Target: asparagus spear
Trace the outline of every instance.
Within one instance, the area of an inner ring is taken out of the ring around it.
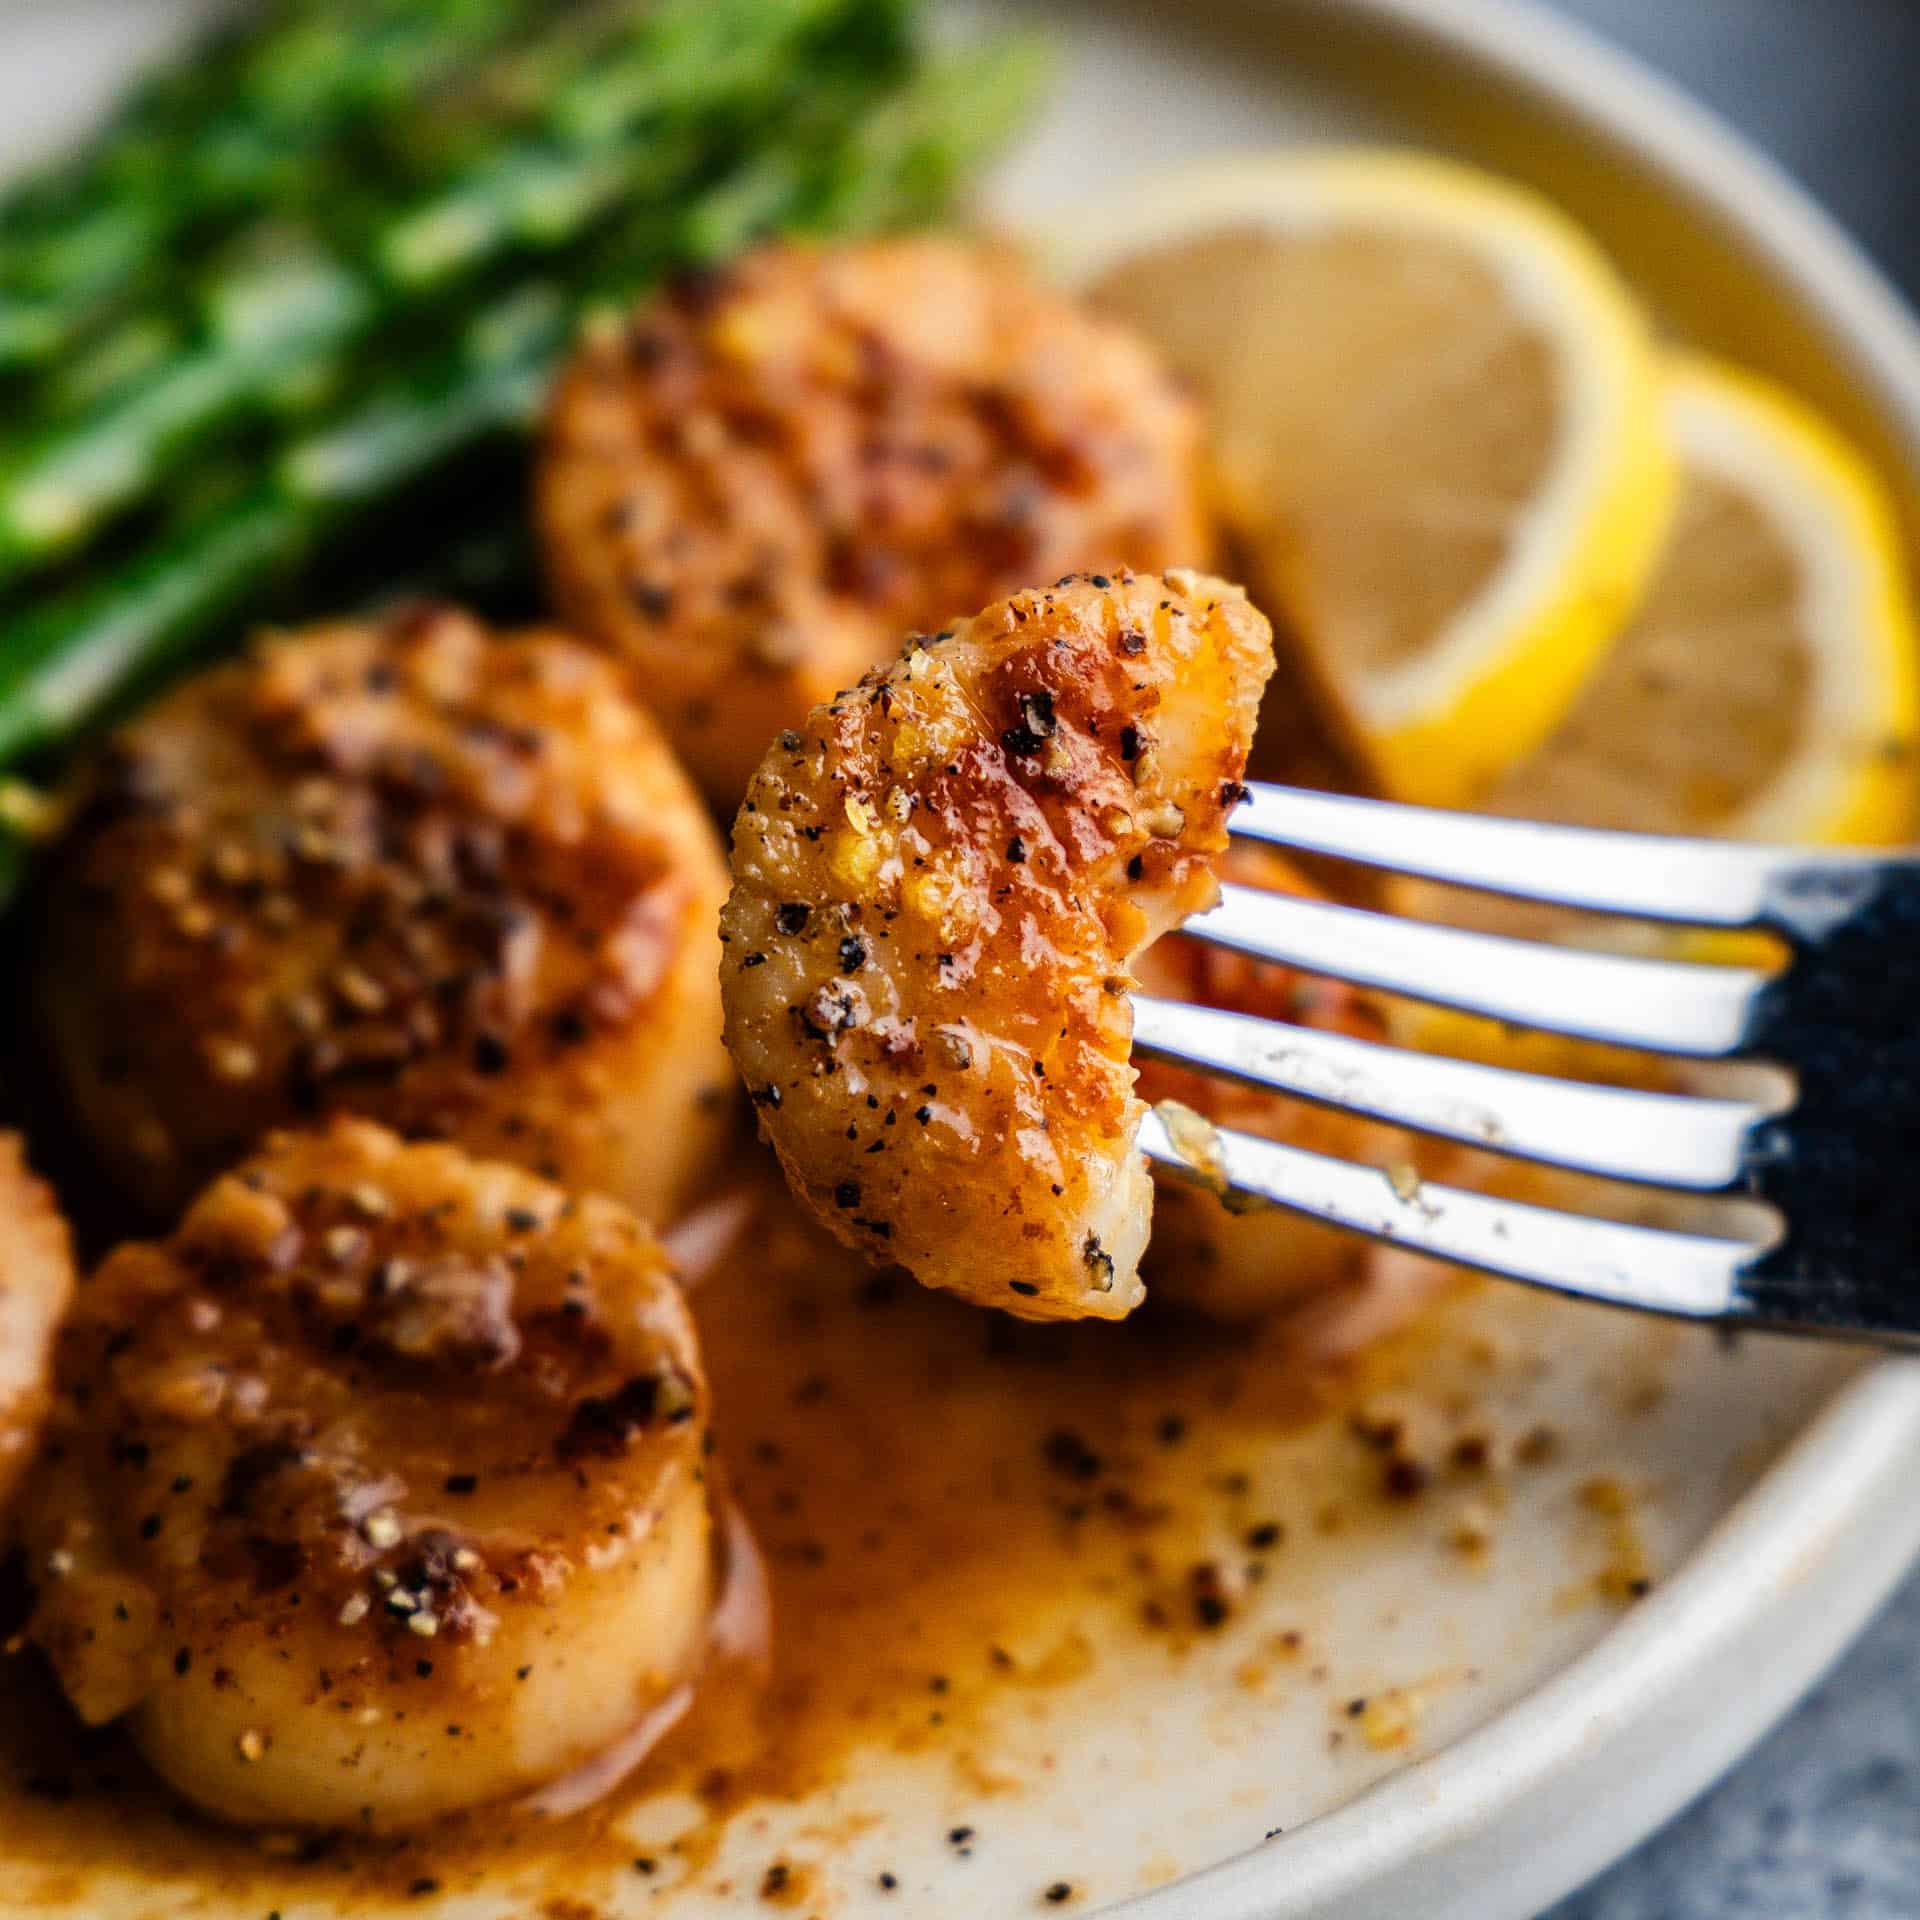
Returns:
[[[207,343],[68,422],[52,426],[0,464],[0,588],[69,550],[155,483],[177,449],[191,448],[208,430],[269,400],[298,371],[348,351],[429,284],[466,279],[513,250],[563,250],[589,231],[621,200],[642,193],[671,197],[699,158],[704,119],[741,119],[787,86],[788,64],[812,36],[852,17],[844,0],[682,0],[664,8],[601,74],[649,75],[657,116],[687,136],[636,141],[632,122],[612,141],[574,150],[545,142],[516,144],[452,195],[441,194],[380,224],[369,262],[342,261],[321,248],[216,289]],[[573,96],[564,91],[555,111],[564,115]]]
[[[539,21],[530,0],[361,0],[350,8],[280,8],[277,20],[247,36],[228,36],[221,52],[184,61],[141,95],[94,147],[53,176],[14,191],[0,210],[0,274],[9,285],[45,294],[90,281],[104,266],[131,267],[142,247],[227,205],[255,206],[318,147],[372,116],[408,107]]]
[[[215,74],[198,76],[164,114],[138,104],[89,161],[9,203],[24,210],[0,227],[0,281],[12,291],[0,304],[0,366],[45,359],[78,332],[97,301],[188,229],[280,196],[334,158],[325,148],[367,116],[407,107],[527,26],[528,0],[386,0],[385,4],[294,17],[214,62]]]
[[[389,182],[447,174],[449,148],[466,161],[528,118],[549,89],[577,77],[630,32],[640,0],[570,0],[570,13],[529,43],[509,30],[523,25],[530,0],[361,0],[358,7],[264,37],[249,91],[198,127],[185,143],[158,139],[121,157],[110,196],[91,216],[78,216],[36,260],[0,242],[0,306],[0,374],[31,359],[45,364],[37,384],[19,396],[31,425],[70,416],[192,345],[191,313],[180,312],[173,292],[182,245],[195,272],[205,271],[208,235],[234,252],[245,241],[256,256],[289,215],[325,200],[338,204],[358,178]],[[167,263],[148,272],[144,286],[129,276],[140,256]]]
[[[219,216],[336,198],[355,176],[351,137],[361,127],[376,136],[373,173],[392,176],[402,158],[497,145],[504,126],[528,119],[571,136],[580,118],[565,105],[586,74],[646,91],[646,78],[632,78],[636,53],[644,66],[656,27],[640,0],[574,0],[569,12],[524,44],[513,36],[539,14],[530,0],[365,0],[344,16],[336,9],[268,37],[236,82],[235,97],[189,133],[116,143],[111,173],[46,231],[0,243],[0,284],[13,290],[0,304],[0,362],[41,359],[76,337],[142,261],[159,257],[178,236]],[[662,9],[720,23],[720,39],[745,38],[749,60],[761,20],[805,11],[791,0],[774,0],[739,17],[738,7]],[[695,102],[717,90],[699,56],[709,49],[689,45],[685,80]],[[599,128],[598,146],[612,145],[647,102],[637,98],[635,112]],[[457,78],[450,104],[433,93],[439,83]],[[676,53],[671,28],[660,37],[669,59]]]
[[[587,288],[536,281],[503,298],[476,318],[452,361],[429,361],[284,454],[258,491],[200,518],[156,545],[105,588],[56,601],[10,632],[0,659],[0,764],[65,741],[138,683],[145,684],[261,609],[263,595],[316,555],[324,555],[385,504],[494,436],[528,427],[576,311],[622,304],[660,270],[680,262],[723,258],[771,226],[884,227],[924,217],[930,191],[955,184],[980,161],[1030,101],[1038,70],[1030,43],[1014,43],[938,63],[818,156],[807,147],[759,154],[672,220],[656,242],[639,238]]]

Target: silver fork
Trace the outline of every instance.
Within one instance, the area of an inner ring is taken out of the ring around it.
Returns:
[[[1236,836],[1539,902],[1706,928],[1771,930],[1791,948],[1783,970],[1588,952],[1228,885],[1218,906],[1186,924],[1187,936],[1253,957],[1557,1033],[1695,1059],[1758,1059],[1787,1069],[1794,1091],[1776,1102],[1585,1084],[1452,1059],[1143,995],[1135,997],[1137,1051],[1523,1159],[1650,1186],[1750,1196],[1770,1209],[1770,1238],[1681,1231],[1561,1211],[1431,1183],[1396,1182],[1380,1170],[1220,1128],[1195,1167],[1154,1113],[1140,1139],[1155,1162],[1218,1186],[1238,1202],[1273,1203],[1416,1250],[1567,1294],[1692,1319],[1917,1345],[1920,1332],[1920,856],[1793,850],[1547,826],[1255,784],[1231,823]]]

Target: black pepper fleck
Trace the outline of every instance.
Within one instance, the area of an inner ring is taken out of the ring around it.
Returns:
[[[1003,731],[1001,738],[1003,749],[1011,755],[1026,756],[1036,754],[1045,741],[1054,737],[1057,727],[1052,695],[1044,690],[1019,696],[1020,724]]]
[[[1042,1452],[1047,1463],[1057,1471],[1071,1478],[1084,1481],[1095,1479],[1104,1471],[1104,1463],[1079,1434],[1070,1429],[1061,1428],[1049,1434],[1043,1443]]]

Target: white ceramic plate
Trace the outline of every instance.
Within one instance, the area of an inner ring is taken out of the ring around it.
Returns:
[[[210,1883],[180,1855],[134,1840],[87,1860],[60,1857],[62,1826],[0,1782],[0,1914],[168,1920],[191,1913],[672,1916],[758,1910],[770,1865],[787,1868],[782,1904],[809,1915],[1009,1913],[1109,1907],[1156,1920],[1275,1920],[1310,1915],[1518,1920],[1598,1870],[1699,1790],[1798,1696],[1855,1632],[1920,1546],[1910,1464],[1920,1449],[1920,1366],[1755,1340],[1730,1350],[1706,1336],[1484,1286],[1464,1293],[1370,1365],[1366,1392],[1402,1410],[1441,1469],[1416,1500],[1382,1499],[1379,1456],[1338,1417],[1302,1426],[1248,1413],[1277,1354],[1244,1355],[1234,1416],[1192,1410],[1196,1465],[1169,1472],[1180,1552],[1150,1578],[1175,1580],[1194,1554],[1243,1559],[1249,1524],[1284,1522],[1287,1541],[1218,1633],[1142,1633],[1134,1574],[1095,1551],[1043,1598],[996,1573],[991,1538],[971,1538],[928,1577],[968,1589],[980,1632],[955,1665],[923,1736],[901,1737],[900,1676],[875,1642],[876,1731],[791,1798],[751,1800],[719,1824],[683,1793],[623,1807],[612,1847],[461,1862],[349,1888],[331,1868],[246,1855]],[[1211,149],[1333,135],[1412,140],[1472,157],[1545,187],[1602,236],[1676,332],[1791,381],[1845,422],[1920,512],[1920,340],[1883,285],[1796,191],[1683,100],[1570,29],[1490,0],[1251,0],[1188,11],[1140,3],[1045,9],[1067,42],[1067,82],[1052,114],[995,182],[1001,210],[1032,214],[1135,171]],[[133,60],[205,7],[17,2],[0,22],[0,131],[18,152],[70,125]],[[1445,1466],[1454,1440],[1484,1427],[1509,1440],[1546,1431],[1531,1463],[1476,1476]],[[867,1435],[871,1447],[928,1448],[967,1431],[966,1379],[929,1387],[928,1429]],[[1030,1471],[1053,1387],[1039,1372],[1031,1428],[956,1457],[990,1478]],[[1111,1445],[1122,1455],[1154,1430],[1150,1378]],[[959,1338],[931,1307],[930,1337]]]

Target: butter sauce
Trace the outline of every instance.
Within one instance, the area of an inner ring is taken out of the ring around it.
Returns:
[[[594,1913],[610,1877],[657,1869],[661,1882],[695,1877],[730,1821],[760,1802],[802,1798],[836,1779],[857,1749],[941,1753],[978,1790],[994,1792],[993,1715],[1032,1690],[1070,1687],[1098,1657],[1089,1619],[1180,1647],[1230,1627],[1238,1565],[1225,1576],[1209,1556],[1228,1527],[1263,1571],[1281,1531],[1248,1504],[1247,1461],[1353,1400],[1378,1359],[1340,1360],[1341,1318],[1322,1314],[1251,1335],[1147,1311],[1124,1325],[1028,1326],[922,1290],[900,1275],[871,1272],[804,1223],[769,1175],[749,1232],[714,1262],[695,1292],[730,1490],[765,1562],[764,1596],[736,1539],[731,1614],[689,1709],[637,1768],[625,1752],[517,1808],[485,1810],[397,1840],[232,1833],[195,1816],[153,1782],[123,1741],[76,1726],[30,1652],[0,1663],[0,1856],[9,1864],[3,1911],[166,1913],[202,1902],[239,1917],[311,1900],[325,1907],[535,1884],[553,1913]],[[700,1809],[664,1862],[638,1855],[627,1826],[637,1809],[671,1795]],[[1377,1468],[1341,1430],[1355,1469],[1325,1497],[1380,1501]],[[755,1616],[771,1609],[772,1662]]]

